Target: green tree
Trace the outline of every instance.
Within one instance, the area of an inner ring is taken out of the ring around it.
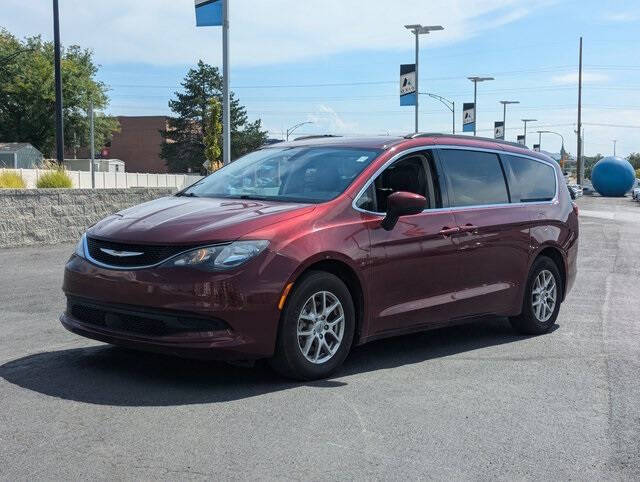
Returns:
[[[209,65],[200,60],[195,68],[190,69],[182,83],[183,90],[174,94],[175,98],[169,101],[169,107],[176,116],[169,119],[167,132],[162,132],[165,141],[162,145],[161,157],[165,159],[171,172],[183,172],[189,169],[199,171],[207,159],[205,152],[205,133],[203,127],[206,123],[212,97],[222,103],[222,88],[223,80],[217,68]],[[231,92],[231,155],[234,159],[263,145],[267,137],[260,120],[249,123],[245,107],[241,106],[235,95]]]
[[[44,42],[39,36],[27,38],[22,41],[4,29],[0,29],[0,139],[5,141],[28,142],[43,152],[44,156],[52,157],[55,150],[55,97],[53,60],[54,56],[53,42]],[[107,86],[94,78],[99,68],[93,61],[92,51],[74,45],[62,50],[61,67],[63,85],[65,146],[86,147],[89,142],[89,124],[87,116],[88,105],[91,100],[96,110],[104,109],[108,105]],[[97,149],[101,148],[119,128],[117,119],[97,112],[95,124],[95,143]]]
[[[220,102],[214,97],[210,99],[208,112],[206,117],[204,138],[205,148],[205,156],[207,160],[207,170],[212,172],[222,167],[222,134],[223,130],[222,121],[222,108]]]
[[[599,153],[594,156],[585,156],[583,157],[585,169],[585,178],[590,179],[591,179],[591,175],[593,168],[597,162],[603,158],[602,154]]]
[[[631,164],[633,168],[637,170],[640,169],[640,153],[631,153],[627,158],[628,162]]]

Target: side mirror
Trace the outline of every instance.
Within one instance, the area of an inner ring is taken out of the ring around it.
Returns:
[[[382,228],[388,231],[392,230],[401,216],[420,214],[427,207],[427,201],[425,197],[417,194],[402,191],[398,191],[388,196],[387,201],[387,210],[386,215],[381,224]]]

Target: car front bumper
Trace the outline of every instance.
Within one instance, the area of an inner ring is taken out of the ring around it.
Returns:
[[[266,260],[253,260],[242,269],[227,273],[213,273],[181,268],[155,268],[125,271],[105,269],[77,256],[72,256],[65,268],[63,290],[68,299],[67,308],[59,320],[65,328],[82,336],[113,344],[151,351],[196,358],[230,360],[243,360],[270,357],[274,352],[280,313],[277,307],[287,276],[277,269],[266,269]]]

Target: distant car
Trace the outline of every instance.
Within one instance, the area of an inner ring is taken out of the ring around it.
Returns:
[[[639,187],[632,189],[632,199],[636,201],[640,201],[640,187]]]
[[[582,196],[583,194],[583,188],[578,184],[572,184],[568,185],[569,189],[573,191],[575,195],[576,198]]]

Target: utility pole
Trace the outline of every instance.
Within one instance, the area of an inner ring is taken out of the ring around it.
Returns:
[[[474,137],[477,133],[477,124],[478,119],[477,112],[478,112],[477,105],[477,83],[480,82],[495,80],[493,77],[482,77],[475,76],[467,78],[474,83]]]
[[[500,101],[500,102],[503,106],[503,129],[505,134],[504,137],[506,140],[506,109],[507,105],[512,104],[518,104],[521,102],[517,101]]]
[[[413,24],[411,25],[405,25],[405,28],[413,32],[415,36],[415,113],[415,133],[419,133],[419,35],[424,34],[428,34],[432,31],[437,31],[444,30],[444,27],[439,25],[433,26],[424,26],[420,24]]]
[[[62,166],[64,159],[64,138],[63,115],[62,81],[61,74],[61,54],[60,37],[58,0],[53,0],[54,40],[54,53],[55,99],[56,139],[56,156],[58,164]]]
[[[91,183],[92,189],[95,189],[95,143],[94,124],[94,120],[93,103],[92,99],[89,103],[89,108],[90,134],[90,163]]]
[[[582,52],[583,40],[580,36],[579,47],[579,69],[578,100],[578,108],[577,129],[578,133],[577,144],[577,184],[582,185],[583,181],[583,158],[582,151],[583,153],[582,136],[582,121],[581,116],[582,104]]]
[[[527,125],[528,122],[535,122],[538,120],[536,119],[522,119],[522,121],[524,124],[524,146],[526,147]]]

